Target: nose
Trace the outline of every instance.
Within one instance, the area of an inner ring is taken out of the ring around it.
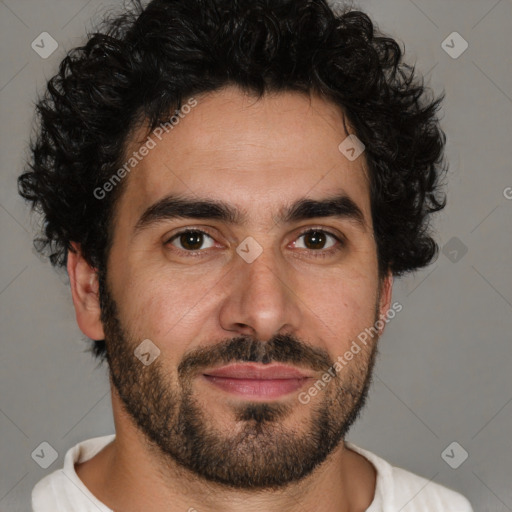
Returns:
[[[224,287],[226,294],[220,310],[220,323],[223,329],[234,332],[238,335],[250,335],[257,339],[265,341],[270,339],[277,334],[294,332],[298,330],[301,318],[300,301],[291,272],[283,261],[274,255],[270,249],[266,250],[250,264],[240,258],[234,263],[235,267],[229,275],[227,283]]]

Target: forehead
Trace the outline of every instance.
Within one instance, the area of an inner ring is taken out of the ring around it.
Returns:
[[[181,117],[171,130],[158,134],[150,133],[152,147],[130,172],[117,209],[119,220],[134,226],[144,210],[170,194],[215,199],[232,204],[252,216],[274,215],[281,210],[281,206],[301,198],[323,198],[342,191],[352,198],[363,212],[367,222],[371,226],[368,186],[364,155],[351,162],[339,151],[338,146],[347,136],[348,125],[339,107],[321,98],[293,92],[268,94],[258,99],[232,87],[213,92],[195,97],[197,104]],[[126,160],[147,141],[147,131],[142,129],[135,133],[127,147]]]

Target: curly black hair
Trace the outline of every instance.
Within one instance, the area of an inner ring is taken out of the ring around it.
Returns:
[[[399,43],[379,32],[365,13],[342,6],[336,9],[323,0],[154,0],[145,7],[136,0],[119,15],[109,15],[95,33],[88,34],[86,45],[70,50],[37,105],[38,129],[30,145],[32,158],[18,181],[19,192],[44,218],[43,232],[35,241],[36,249],[49,257],[53,266],[65,266],[72,241],[78,243],[86,260],[97,269],[105,268],[113,232],[112,213],[123,187],[119,186],[102,201],[92,192],[108,180],[121,165],[126,144],[133,130],[144,122],[152,129],[182,107],[183,99],[233,84],[261,98],[266,92],[299,91],[307,94],[316,93],[339,106],[366,149],[364,153],[369,171],[371,208],[381,277],[390,270],[395,277],[428,265],[435,257],[439,249],[430,232],[430,215],[444,208],[447,200],[441,189],[447,168],[444,157],[445,136],[439,125],[438,112],[445,94],[435,97],[413,66],[405,63]]]

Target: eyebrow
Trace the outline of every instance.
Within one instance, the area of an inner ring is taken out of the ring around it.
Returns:
[[[182,219],[215,220],[235,225],[245,224],[247,220],[246,214],[229,204],[224,202],[207,198],[192,199],[188,197],[176,195],[168,195],[147,208],[140,217],[134,228],[134,235],[159,222],[176,219]],[[363,212],[355,202],[345,193],[322,199],[310,199],[302,198],[289,205],[282,207],[276,219],[277,223],[290,223],[315,218],[333,217],[350,221],[364,231],[368,228]]]

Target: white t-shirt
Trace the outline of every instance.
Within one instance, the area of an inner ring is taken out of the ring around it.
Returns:
[[[372,463],[376,470],[377,475],[374,500],[366,512],[474,512],[468,500],[461,495],[440,485],[400,468],[394,467],[378,456],[347,441],[346,446],[360,454]],[[115,438],[114,434],[83,441],[67,451],[63,468],[48,475],[36,484],[32,492],[32,502],[33,512],[114,512],[98,500],[88,489],[75,473],[74,463],[83,462],[93,457]]]

